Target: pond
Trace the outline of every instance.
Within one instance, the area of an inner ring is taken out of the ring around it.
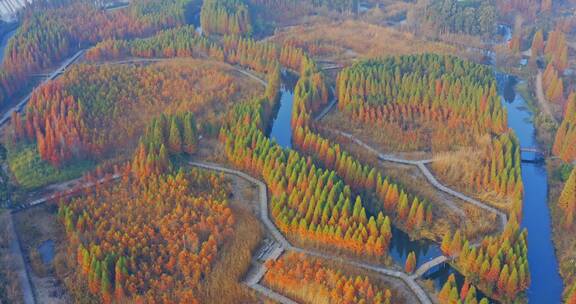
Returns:
[[[52,262],[54,258],[55,254],[55,244],[53,240],[46,240],[39,245],[37,249],[40,255],[42,262],[46,265],[50,265]]]
[[[284,148],[292,148],[292,139],[291,118],[294,94],[293,93],[293,87],[286,85],[282,85],[281,91],[280,102],[279,108],[275,118],[273,120],[271,129],[270,134],[270,138],[275,140],[278,144]]]

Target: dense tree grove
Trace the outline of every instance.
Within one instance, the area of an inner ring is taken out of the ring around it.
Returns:
[[[549,63],[546,68],[543,74],[542,83],[544,91],[546,98],[549,102],[558,103],[562,103],[564,100],[564,84],[563,80],[561,76],[556,68],[553,63]]]
[[[576,211],[576,169],[572,169],[572,171],[568,179],[565,184],[558,201],[558,205],[563,212],[562,225],[567,229],[572,228],[574,223],[574,218]]]
[[[447,177],[459,187],[473,193],[479,194],[486,193],[490,193],[496,198],[500,198],[507,202],[505,207],[514,212],[518,218],[521,218],[522,210],[522,200],[524,190],[521,173],[521,159],[520,144],[515,136],[511,133],[505,133],[480,146],[477,149],[478,154],[474,154],[473,159],[467,158],[454,160],[449,157],[439,159],[431,165],[435,172]]]
[[[467,165],[468,170],[459,170],[463,164],[454,158],[434,162],[433,167],[442,176],[476,194],[487,193],[496,193],[499,198],[511,198],[513,203],[508,205],[520,215],[523,189],[521,178],[519,145],[514,135],[510,134],[506,125],[507,114],[500,102],[492,71],[487,67],[450,56],[422,54],[363,61],[343,70],[339,75],[337,81],[338,108],[354,120],[372,129],[375,124],[378,131],[387,135],[382,138],[384,147],[391,150],[422,150],[431,149],[434,153],[457,150],[464,146],[482,146],[479,157],[473,160],[474,166]]]
[[[154,118],[145,132],[141,141],[147,147],[159,147],[163,145],[168,147],[169,151],[177,154],[182,153],[193,154],[197,149],[197,128],[193,113],[189,112],[181,112],[174,115],[167,115],[163,114],[158,118]]]
[[[262,42],[258,42],[252,39],[240,38],[229,36],[224,39],[223,45],[226,61],[232,64],[239,64],[242,66],[247,67],[262,73],[267,73],[275,69],[278,61],[284,67],[298,72],[302,70],[304,61],[308,59],[307,56],[302,49],[294,47],[290,45],[284,45],[280,47],[272,43]]]
[[[76,1],[61,7],[49,8],[34,10],[25,17],[23,23],[14,37],[8,44],[0,76],[3,100],[25,87],[33,74],[51,66],[69,56],[81,47],[87,45],[94,44],[105,39],[116,38],[130,38],[149,35],[160,29],[171,27],[185,22],[185,8],[187,0],[154,1],[150,0],[140,0],[134,2],[128,10],[120,10],[112,12],[105,12],[86,2]]]
[[[353,253],[366,255],[378,258],[386,254],[391,235],[390,220],[380,212],[377,216],[368,216],[359,196],[354,196],[349,186],[344,183],[334,171],[317,168],[310,158],[305,158],[295,151],[285,150],[264,135],[261,128],[263,124],[264,101],[256,101],[251,104],[239,107],[231,114],[230,125],[221,129],[221,139],[225,144],[225,151],[232,164],[257,176],[262,176],[269,188],[271,195],[271,214],[277,226],[286,234],[298,237],[303,241],[312,241],[324,245],[330,245]]]
[[[486,293],[494,298],[513,302],[530,285],[530,275],[527,255],[526,230],[520,231],[516,217],[512,215],[502,234],[496,237],[486,237],[478,247],[471,245],[457,230],[454,235],[448,234],[442,239],[441,249],[445,255],[455,257],[454,263],[461,273],[465,275],[469,282],[479,287]]]
[[[295,146],[302,152],[309,155],[320,161],[325,168],[335,171],[356,192],[372,195],[382,204],[371,209],[387,212],[386,214],[395,215],[395,220],[403,225],[409,231],[422,228],[424,224],[432,224],[432,213],[431,206],[415,197],[410,197],[402,187],[382,175],[373,168],[364,164],[345,151],[337,144],[332,143],[317,133],[313,133],[312,122],[312,116],[328,104],[328,93],[322,73],[313,61],[304,57],[300,77],[294,89],[294,98],[291,123],[294,134],[293,141]]]
[[[498,11],[501,15],[509,15],[520,14],[528,18],[535,18],[538,12],[541,12],[541,8],[548,9],[547,5],[541,6],[546,2],[551,4],[553,0],[496,0]]]
[[[230,188],[221,176],[194,170],[186,172],[142,175],[127,166],[119,183],[98,186],[81,196],[62,203],[58,214],[66,229],[67,241],[67,263],[76,270],[72,280],[66,283],[87,289],[89,293],[104,303],[132,301],[145,303],[172,302],[199,303],[194,292],[209,273],[222,245],[231,234],[235,219],[226,201]]]
[[[151,37],[128,40],[106,40],[97,44],[97,45],[86,52],[85,57],[89,60],[95,61],[100,60],[108,60],[129,57],[142,57],[147,58],[164,57],[168,58],[173,57],[196,57],[207,56],[219,58],[223,56],[219,47],[210,41],[205,37],[196,33],[194,27],[189,25],[163,31]]]
[[[495,27],[497,14],[495,4],[493,0],[476,1],[440,0],[436,1],[432,1],[430,6],[427,10],[428,14],[427,19],[433,23],[440,32],[462,33],[472,35],[492,35],[495,31]]]
[[[117,59],[133,56],[145,58],[166,57],[197,57],[206,56],[233,64],[238,64],[244,67],[249,68],[261,73],[268,73],[273,71],[280,62],[282,66],[300,72],[303,59],[306,57],[302,49],[287,45],[280,47],[273,43],[259,42],[252,39],[235,36],[225,36],[221,46],[194,32],[193,27],[189,26],[184,26],[161,32],[157,35],[149,38],[128,40],[108,40],[98,44],[87,52],[86,57],[91,61]]]
[[[490,68],[450,56],[426,54],[395,57],[364,61],[345,69],[339,74],[337,83],[338,107],[357,121],[376,125],[392,138],[385,146],[393,145],[394,149],[412,149],[419,150],[430,146],[435,151],[444,151],[456,146],[469,144],[475,136],[489,132],[500,133],[506,130],[506,114],[497,95],[496,84]]]
[[[343,13],[356,12],[358,8],[358,0],[247,0],[252,4],[265,7],[269,9],[276,9],[280,8],[287,9],[296,9],[303,6],[310,5],[314,7],[323,7]]]
[[[565,35],[561,30],[555,30],[549,33],[548,37],[544,51],[546,58],[551,64],[553,64],[555,69],[562,73],[568,66],[568,47]]]
[[[202,30],[208,34],[233,35],[251,35],[253,31],[252,22],[248,5],[242,0],[205,0],[202,5],[201,20]]]
[[[565,297],[564,295],[564,300],[566,304],[575,304],[576,302],[576,283],[575,281],[572,285],[568,286],[566,286]]]
[[[323,265],[319,260],[311,260],[300,254],[290,253],[275,261],[270,260],[267,264],[268,270],[264,278],[265,283],[273,288],[289,295],[304,303],[325,303],[352,304],[356,303],[375,304],[389,304],[393,302],[392,292],[388,289],[382,287],[366,276],[349,276],[331,267]]]
[[[568,47],[565,35],[561,30],[555,30],[550,32],[544,48],[543,53],[548,63],[543,76],[543,86],[547,100],[552,102],[559,103],[564,102],[564,82],[562,78],[564,72],[568,66]],[[536,34],[534,39],[537,39]]]
[[[560,126],[557,131],[555,141],[553,147],[553,154],[559,157],[566,162],[571,162],[576,160],[576,93],[573,92],[568,98],[564,115],[564,117]]]
[[[13,118],[16,142],[28,141],[37,143],[41,158],[57,167],[72,159],[105,157],[107,152],[112,151],[119,146],[126,147],[136,143],[147,123],[160,112],[171,113],[181,111],[188,111],[196,113],[210,113],[210,109],[230,103],[230,98],[241,91],[231,75],[209,66],[181,64],[178,60],[151,66],[110,66],[79,65],[73,68],[62,77],[42,87],[34,92],[26,109],[24,119],[15,113]]]
[[[147,128],[141,139],[140,144],[133,158],[132,167],[135,172],[139,172],[145,176],[156,173],[157,174],[165,172],[173,167],[170,160],[170,155],[176,155],[184,153],[191,154],[196,152],[197,148],[197,136],[196,123],[192,113],[187,112],[174,115],[167,115],[163,114],[158,118],[154,118]]]
[[[365,193],[372,194],[381,204],[374,209],[379,210],[383,210],[389,215],[394,215],[397,224],[401,224],[409,231],[422,228],[425,224],[432,224],[432,206],[428,203],[415,196],[411,195],[401,186],[378,172],[373,168],[360,162],[347,152],[342,150],[338,144],[334,144],[314,133],[308,128],[299,127],[295,133],[294,142],[297,147],[303,152],[312,155],[317,159],[320,160],[325,167],[336,171],[343,179],[354,190]]]
[[[450,304],[454,303],[471,304],[488,304],[489,302],[487,298],[483,298],[478,302],[477,289],[473,286],[466,280],[463,285],[459,290],[454,274],[451,274],[448,279],[444,284],[438,296],[438,300],[440,304]]]

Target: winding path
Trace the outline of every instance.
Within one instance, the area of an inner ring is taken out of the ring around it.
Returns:
[[[194,162],[189,162],[189,165],[215,171],[222,172],[238,176],[245,179],[259,187],[260,207],[260,219],[275,239],[281,246],[283,250],[288,250],[325,259],[332,260],[369,270],[388,276],[397,278],[403,281],[411,290],[422,304],[431,304],[431,301],[426,293],[415,281],[416,277],[410,276],[403,272],[385,268],[376,265],[372,265],[367,263],[348,260],[344,260],[340,257],[333,255],[293,246],[283,235],[272,222],[268,215],[268,207],[267,188],[264,182],[254,178],[245,173],[235,170],[223,167],[217,164]],[[263,290],[259,287],[255,289],[272,298],[265,289]],[[258,285],[255,280],[259,281],[259,278],[252,278],[250,283],[254,286]],[[263,278],[265,270],[260,272]]]
[[[351,135],[352,134],[337,130],[331,130],[331,131],[351,140],[373,153],[377,155],[378,159],[382,161],[392,162],[416,166],[423,173],[426,178],[436,189],[474,205],[489,212],[497,214],[500,220],[501,228],[505,226],[507,222],[507,215],[498,209],[484,203],[468,196],[462,193],[449,188],[441,184],[434,176],[427,167],[426,164],[433,162],[429,159],[421,160],[409,160],[398,157],[394,155],[381,153],[372,147]],[[452,210],[462,212],[459,206],[458,206],[452,202],[445,202]]]
[[[504,229],[507,223],[508,219],[506,214],[500,210],[468,196],[460,192],[451,189],[445,186],[438,181],[426,166],[426,164],[433,162],[429,159],[421,160],[409,160],[398,157],[394,155],[381,153],[372,147],[351,135],[351,134],[338,130],[331,130],[339,135],[349,139],[376,155],[380,161],[384,161],[416,166],[426,178],[435,188],[452,196],[474,205],[489,212],[494,213],[497,215],[500,221],[500,229]],[[421,276],[430,269],[449,260],[445,256],[440,256],[424,264],[417,270],[413,276],[417,278]],[[444,201],[445,204],[452,210],[460,214],[464,215],[462,209],[453,202],[449,201]]]
[[[174,57],[156,57],[150,58],[138,57],[134,57],[136,58],[124,59],[115,61],[111,61],[96,63],[95,65],[101,66],[104,65],[121,65],[125,64],[146,63],[152,63],[165,61],[174,60]],[[221,61],[231,66],[234,70],[254,80],[266,87],[267,86],[267,82],[261,78],[246,70],[236,65],[233,65],[224,61]]]

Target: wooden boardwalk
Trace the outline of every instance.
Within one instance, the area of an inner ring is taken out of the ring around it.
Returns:
[[[235,175],[245,179],[259,187],[260,209],[260,219],[275,239],[282,247],[284,250],[297,252],[324,259],[337,261],[367,270],[370,270],[383,275],[393,277],[401,280],[406,284],[416,297],[421,304],[431,304],[432,302],[425,291],[416,283],[415,278],[403,272],[367,263],[344,259],[339,256],[328,254],[294,246],[288,241],[272,222],[268,215],[268,208],[267,187],[263,182],[239,171],[223,167],[217,164],[194,162],[189,162],[189,165],[206,169]],[[267,291],[262,287],[258,287],[254,290],[261,292],[269,298],[274,299],[275,295]],[[253,277],[250,281],[253,286],[262,286],[254,282],[255,279]],[[264,277],[265,270],[260,274]],[[280,302],[283,303],[291,303],[289,302]]]

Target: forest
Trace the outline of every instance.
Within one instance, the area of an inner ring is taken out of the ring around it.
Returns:
[[[37,212],[45,215],[29,229],[17,221],[16,233],[55,242],[56,254],[49,274],[40,274],[33,265],[31,284],[41,300],[49,293],[79,303],[253,303],[276,294],[304,303],[408,303],[473,304],[533,302],[534,283],[540,274],[528,261],[528,249],[538,251],[537,232],[527,230],[524,196],[532,190],[523,175],[532,174],[522,153],[528,151],[525,136],[514,127],[519,110],[534,110],[534,126],[547,114],[535,110],[539,80],[552,111],[551,144],[538,135],[535,149],[551,152],[547,163],[554,242],[560,249],[558,271],[564,280],[563,302],[576,304],[576,283],[572,251],[563,254],[561,246],[571,249],[576,199],[576,100],[572,70],[574,37],[569,16],[554,21],[556,9],[566,3],[550,0],[431,1],[285,0],[136,0],[125,6],[108,10],[104,1],[64,0],[60,4],[38,3],[22,11],[18,32],[8,43],[0,73],[0,107],[10,107],[30,90],[30,100],[3,125],[0,156],[0,201],[16,200],[13,216],[21,221]],[[54,79],[38,84],[39,77],[82,49],[82,56]],[[24,241],[22,255],[27,263],[41,264],[38,245]],[[501,74],[523,80],[503,93]],[[284,124],[290,144],[276,142],[277,123]],[[60,231],[45,231],[42,220],[57,220]],[[500,33],[503,25],[513,30],[510,42]],[[496,72],[503,54],[509,60]],[[55,280],[46,290],[41,279]],[[437,269],[451,273],[437,279]],[[0,299],[10,290],[0,287]],[[526,98],[526,107],[515,102]]]
[[[221,176],[196,170],[181,170],[173,173],[145,172],[126,165],[119,183],[111,185],[107,184],[96,187],[85,194],[61,204],[58,214],[66,230],[69,268],[76,270],[65,281],[74,289],[84,290],[92,297],[106,303],[129,301],[158,302],[169,297],[177,302],[200,303],[195,292],[216,261],[218,252],[231,234],[235,219],[226,201],[230,187]],[[86,294],[79,293],[78,297],[85,298]],[[133,210],[138,210],[138,216],[134,216]]]
[[[337,176],[335,172],[316,167],[310,158],[303,157],[297,151],[286,151],[265,136],[259,127],[264,122],[259,118],[263,101],[255,101],[252,107],[244,106],[233,112],[238,122],[232,122],[221,130],[220,139],[224,142],[227,156],[234,165],[263,178],[271,191],[271,215],[280,230],[302,242],[311,242],[340,249],[346,252],[358,254],[367,254],[371,257],[379,259],[385,256],[391,236],[390,220],[381,213],[376,216],[368,216],[359,196],[353,195],[349,187]]]
[[[82,48],[110,38],[131,38],[150,35],[159,30],[185,23],[186,18],[185,11],[188,0],[174,0],[158,2],[147,0],[139,0],[132,5],[130,10],[121,10],[110,13],[101,10],[86,2],[74,1],[67,5],[60,6],[56,4],[52,7],[47,8],[43,7],[29,12],[14,38],[9,41],[0,74],[1,94],[0,105],[9,97],[13,96],[29,85],[33,74],[37,73],[60,62]],[[86,20],[84,16],[92,16]]]
[[[576,140],[576,93],[572,93],[568,98],[564,118],[557,131],[552,152],[566,162],[570,162],[576,160],[576,146],[573,144]]]
[[[454,57],[426,54],[395,57],[389,57],[382,60],[370,60],[359,63],[345,69],[339,74],[337,84],[338,108],[356,120],[366,123],[377,124],[386,130],[403,132],[403,142],[396,143],[390,142],[385,145],[394,144],[396,149],[420,149],[428,147],[435,151],[449,151],[455,144],[464,145],[478,135],[488,132],[502,133],[506,128],[506,114],[499,102],[493,76],[489,68]],[[433,136],[427,136],[431,131]]]
[[[148,66],[82,65],[75,67],[63,77],[42,87],[33,94],[25,112],[25,116],[14,115],[14,140],[17,146],[22,142],[36,142],[40,156],[54,166],[59,167],[70,160],[90,158],[106,158],[110,151],[118,151],[118,140],[122,140],[124,148],[138,140],[145,124],[160,111],[167,113],[186,110],[193,112],[207,114],[203,117],[209,118],[212,111],[224,107],[235,98],[248,93],[223,66],[208,63],[196,64],[192,61],[177,61]],[[217,122],[204,119],[201,127],[209,133],[212,128],[217,128]],[[110,83],[110,77],[118,80]],[[193,64],[179,64],[184,62]],[[145,104],[146,111],[142,111]],[[108,128],[108,132],[101,131]],[[209,79],[210,85],[206,85]]]
[[[436,1],[431,1],[431,4],[427,10],[428,11],[427,20],[437,27],[437,31],[444,32],[463,33],[469,35],[490,35],[495,33],[495,26],[497,15],[495,1],[491,0],[485,1],[469,1],[447,0],[440,0]]]
[[[319,261],[308,258],[303,255],[291,253],[276,261],[269,261],[268,266],[269,270],[264,279],[265,283],[274,289],[282,291],[306,303],[355,303],[378,304],[388,304],[397,302],[390,289],[384,288],[366,276],[352,276],[344,274],[342,271],[326,265]]]
[[[120,40],[112,39],[103,41],[88,50],[85,55],[86,59],[93,61],[102,61],[130,57],[160,58],[183,57],[189,57],[198,58],[203,56],[218,57],[219,52],[219,48],[205,37],[197,34],[194,27],[190,25],[183,26],[158,32],[156,35],[150,37],[127,40]]]
[[[263,6],[269,8],[275,8],[279,7],[284,8],[289,8],[303,6],[309,4],[315,7],[323,7],[343,13],[357,12],[358,4],[358,0],[306,0],[302,1],[294,0],[248,0],[251,4]]]
[[[251,35],[253,31],[250,11],[247,5],[241,0],[207,0],[203,2],[201,14],[201,20],[202,30],[209,34],[234,35]]]
[[[0,202],[5,202],[7,203],[9,201],[10,189],[11,188],[8,174],[3,170],[0,170]],[[5,147],[1,144],[0,145],[0,167],[4,167],[5,164],[7,159],[7,151]]]
[[[366,129],[371,139],[388,151],[413,151],[424,150],[432,152],[437,158],[432,167],[441,177],[477,195],[491,194],[493,203],[509,201],[502,206],[520,214],[523,188],[520,176],[520,152],[516,137],[506,129],[507,113],[500,103],[493,74],[487,67],[451,56],[442,56],[431,54],[422,54],[363,61],[344,69],[337,78],[338,109],[360,126]],[[474,151],[462,150],[466,146],[473,147]]]
[[[466,280],[459,289],[459,287],[456,281],[454,274],[450,274],[446,282],[443,286],[440,292],[438,297],[439,303],[444,304],[456,303],[460,302],[464,304],[488,304],[490,301],[486,298],[482,298],[479,302],[478,299],[477,289]]]
[[[485,293],[498,300],[511,303],[521,296],[523,291],[527,289],[530,284],[530,275],[527,257],[526,229],[520,230],[516,217],[512,215],[502,234],[495,236],[488,236],[481,241],[480,246],[475,246],[463,237],[459,230],[451,234],[446,234],[441,243],[441,248],[444,254],[455,258],[454,263],[461,273],[465,275],[468,282],[477,286]],[[444,287],[449,289],[443,295],[450,296],[452,287]]]

